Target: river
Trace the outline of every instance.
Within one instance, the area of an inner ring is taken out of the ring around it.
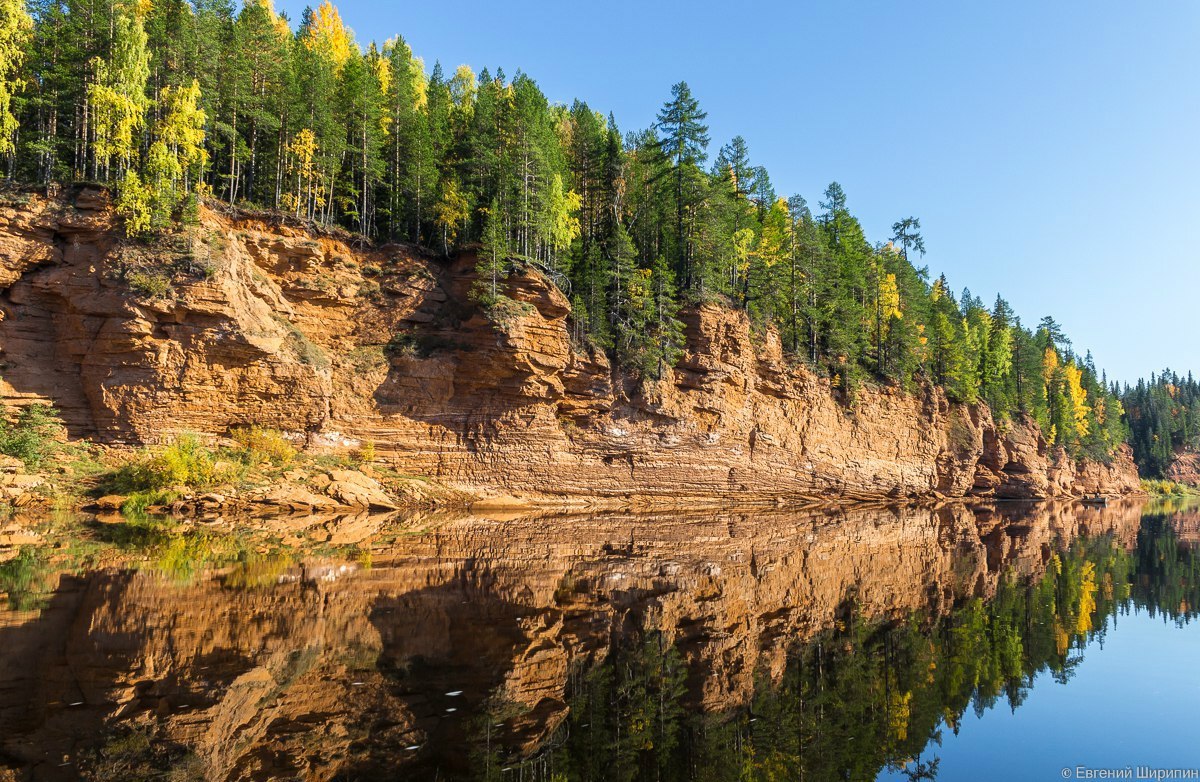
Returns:
[[[1101,509],[1054,503],[807,511],[701,511],[646,514],[433,514],[221,520],[203,523],[63,516],[9,520],[0,588],[0,779],[306,780],[768,780],[1059,779],[1101,769],[1200,768],[1192,720],[1200,700],[1200,632],[1193,621],[1200,590],[1200,513],[1186,505],[1129,501]]]

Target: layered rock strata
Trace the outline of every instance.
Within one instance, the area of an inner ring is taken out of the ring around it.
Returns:
[[[220,438],[239,425],[276,427],[312,449],[347,450],[372,442],[379,459],[397,471],[483,497],[618,503],[956,497],[1044,498],[1137,492],[1139,481],[1126,448],[1108,464],[1073,460],[1050,446],[1028,419],[998,426],[985,406],[954,404],[937,388],[911,393],[870,386],[846,401],[823,379],[785,359],[777,334],[755,332],[743,313],[711,305],[685,311],[686,351],[680,363],[656,383],[639,383],[597,351],[573,341],[570,302],[538,272],[525,268],[506,282],[506,294],[518,303],[501,317],[481,312],[469,295],[475,278],[471,256],[448,261],[408,246],[363,247],[348,234],[314,232],[276,217],[203,211],[201,225],[148,245],[123,238],[104,193],[83,189],[53,200],[30,194],[0,210],[0,398],[10,404],[49,399],[61,410],[74,436],[115,444],[151,444],[187,431]]]

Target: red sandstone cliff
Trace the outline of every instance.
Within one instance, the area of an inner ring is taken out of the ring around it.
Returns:
[[[1033,423],[1020,420],[1000,431],[985,406],[953,404],[937,389],[913,396],[888,388],[863,390],[851,407],[836,399],[827,382],[784,360],[777,337],[754,335],[744,314],[710,306],[686,313],[687,351],[680,364],[661,381],[643,388],[611,367],[605,357],[571,342],[568,301],[536,272],[521,273],[509,281],[508,295],[529,307],[500,326],[470,304],[471,260],[447,262],[406,246],[359,248],[350,235],[314,233],[274,218],[204,212],[202,225],[149,246],[122,239],[103,193],[85,189],[64,200],[27,196],[0,208],[0,397],[7,404],[46,398],[59,406],[74,435],[111,443],[154,443],[186,430],[219,437],[238,424],[278,427],[314,448],[349,448],[373,440],[379,457],[400,471],[485,496],[652,501],[959,496],[1042,497],[1137,492],[1138,478],[1127,450],[1107,465],[1074,462],[1049,448]]]
[[[1176,449],[1174,460],[1165,472],[1165,478],[1175,482],[1193,486],[1200,486],[1200,454],[1189,448]]]

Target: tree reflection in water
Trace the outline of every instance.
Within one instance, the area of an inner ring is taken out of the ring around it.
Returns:
[[[23,547],[0,566],[0,780],[8,767],[43,779],[384,780],[481,780],[509,782],[812,780],[934,779],[967,713],[1021,707],[1036,682],[1071,680],[1089,644],[1100,642],[1132,610],[1183,625],[1194,617],[1200,583],[1194,545],[1200,538],[1200,514],[1183,506],[1146,513],[1135,503],[1097,511],[1049,503],[1041,505],[674,514],[430,518],[424,532],[374,519],[296,519],[292,543],[272,539],[277,526],[198,525],[148,518],[94,526],[95,542]]]
[[[1039,673],[1048,671],[1057,682],[1067,683],[1080,663],[1085,646],[1102,640],[1118,616],[1139,609],[1181,624],[1194,618],[1200,587],[1200,563],[1192,548],[1174,533],[1169,512],[1146,514],[1133,551],[1124,550],[1111,535],[1077,539],[1052,557],[1043,574],[1031,580],[1005,576],[992,599],[970,598],[942,616],[914,613],[901,622],[864,619],[854,595],[848,596],[832,626],[791,649],[781,678],[759,673],[752,704],[726,713],[701,713],[691,702],[683,656],[664,635],[650,627],[613,646],[604,661],[572,673],[568,690],[569,718],[531,758],[514,758],[492,738],[485,744],[473,736],[475,778],[482,780],[556,780],[647,782],[753,780],[874,780],[883,769],[900,770],[911,780],[937,778],[939,761],[935,754],[945,729],[956,733],[968,708],[978,715],[1002,703],[1019,709]],[[486,715],[479,724],[492,726],[503,714]]]

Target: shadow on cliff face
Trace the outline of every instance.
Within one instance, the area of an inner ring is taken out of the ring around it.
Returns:
[[[113,242],[106,194],[93,188],[75,187],[61,200],[42,202],[36,213],[20,212],[2,223],[5,258],[0,262],[0,356],[3,360],[3,380],[22,398],[37,398],[54,401],[74,436],[92,436],[97,432],[92,413],[93,398],[84,380],[84,359],[113,316],[119,316],[122,308],[115,300],[100,298],[101,276],[75,273],[78,268],[103,268],[102,259],[109,255]],[[91,303],[77,307],[77,298]]]
[[[501,288],[510,306],[486,313],[476,301],[473,290],[479,279],[475,269],[477,258],[473,252],[464,252],[439,271],[436,293],[430,296],[431,303],[394,335],[387,347],[388,372],[371,395],[381,416],[398,416],[443,427],[463,438],[463,445],[470,451],[476,441],[487,442],[495,423],[530,405],[559,402],[564,396],[563,374],[574,357],[566,323],[571,308],[563,294],[532,269],[502,281]]]

